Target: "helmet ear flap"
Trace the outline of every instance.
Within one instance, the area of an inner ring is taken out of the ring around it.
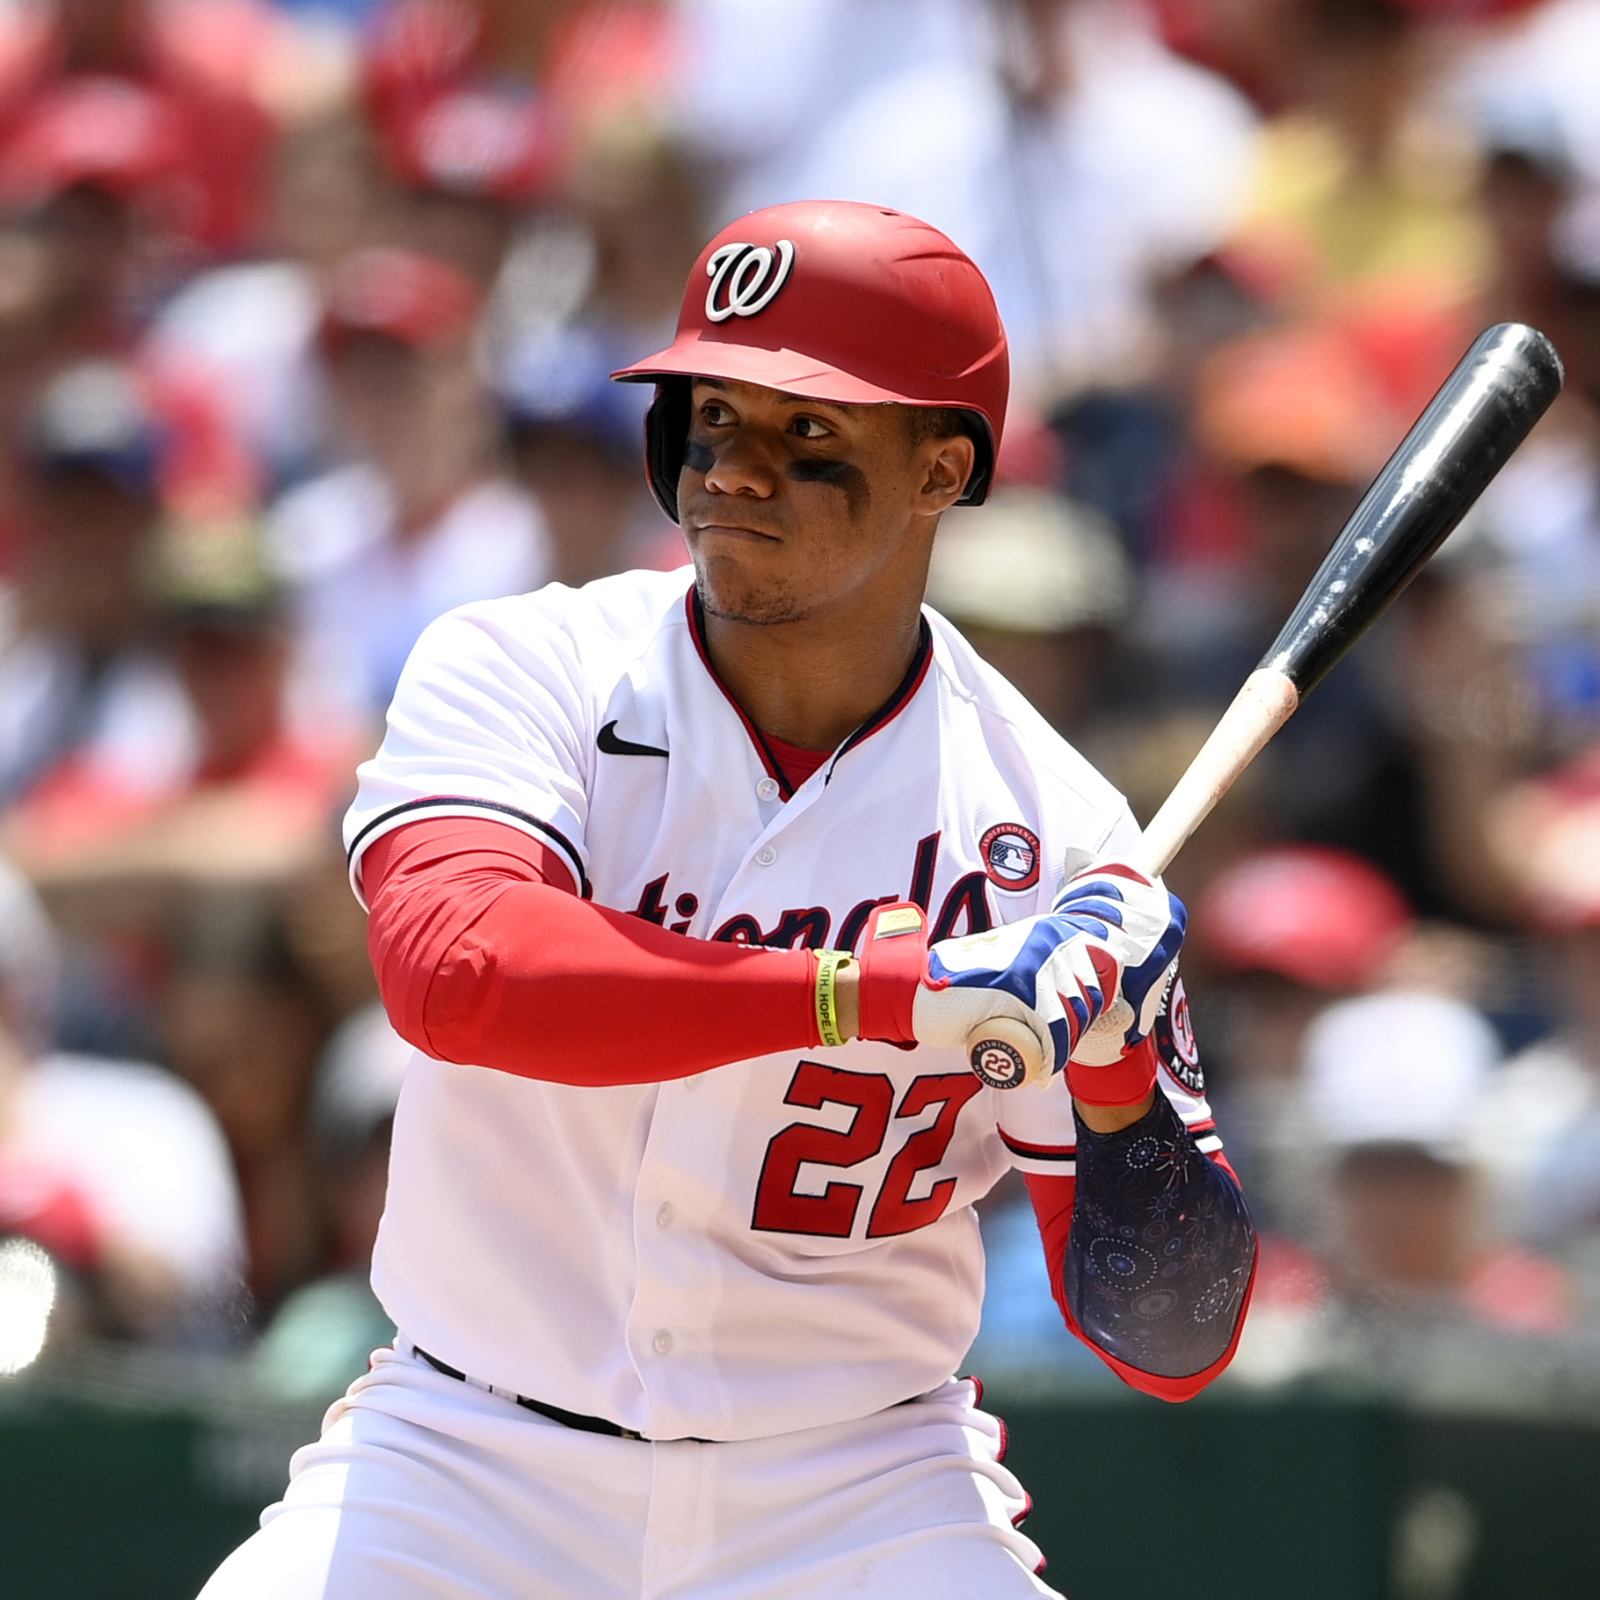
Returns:
[[[679,521],[677,487],[684,460],[690,416],[691,392],[690,379],[683,377],[665,377],[658,380],[655,398],[646,414],[646,466],[652,492],[665,514],[675,523]]]
[[[976,446],[976,456],[974,466],[962,496],[956,503],[960,506],[980,506],[986,501],[992,482],[996,457],[993,431],[988,421],[979,412],[967,410],[962,413],[967,425],[967,431]]]

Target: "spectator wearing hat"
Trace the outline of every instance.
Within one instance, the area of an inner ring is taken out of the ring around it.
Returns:
[[[521,592],[543,583],[549,568],[548,540],[537,504],[507,477],[498,458],[499,424],[489,395],[476,374],[470,346],[480,303],[470,279],[441,262],[402,250],[359,251],[336,268],[329,285],[321,336],[338,430],[350,463],[291,491],[278,502],[270,521],[271,555],[290,587],[314,682],[324,686],[349,718],[374,722],[381,716],[416,637],[438,614],[470,600]]]
[[[185,741],[158,782],[131,783],[106,765],[80,761],[60,771],[12,810],[4,825],[10,848],[75,931],[92,936],[159,927],[171,896],[184,885],[285,880],[312,867],[326,849],[327,821],[347,789],[356,748],[344,729],[321,725],[309,712],[297,717],[290,693],[293,635],[280,586],[265,565],[259,526],[248,515],[167,518],[149,555],[148,574],[168,672],[180,692]]]
[[[1600,1290],[1600,749],[1593,749],[1563,766],[1508,789],[1489,811],[1488,848],[1506,881],[1518,887],[1512,907],[1540,940],[1555,1013],[1555,1031],[1511,1059],[1484,1110],[1482,1140],[1508,1219],[1526,1238],[1569,1249],[1595,1287]]]
[[[136,794],[157,792],[167,784],[185,757],[186,731],[181,691],[157,649],[154,611],[143,578],[160,515],[157,468],[163,429],[140,377],[124,364],[94,360],[69,366],[54,376],[38,395],[24,436],[29,504],[0,642],[0,803],[13,804],[44,786],[72,782],[87,772]]]
[[[1307,1153],[1318,1143],[1301,1073],[1305,1039],[1317,1016],[1331,1003],[1377,986],[1411,930],[1411,914],[1396,886],[1374,866],[1350,853],[1324,847],[1279,846],[1247,854],[1219,873],[1194,906],[1190,941],[1217,976],[1219,990],[1211,1009],[1216,1014],[1218,1067],[1212,1099],[1222,1105],[1257,1212],[1270,1227],[1304,1237],[1311,1227],[1314,1196],[1308,1180]]]
[[[1170,672],[1215,694],[1227,695],[1291,607],[1395,439],[1372,368],[1342,329],[1326,324],[1286,324],[1237,335],[1214,348],[1201,362],[1194,377],[1193,458],[1183,492],[1217,501],[1224,527],[1191,552],[1182,523],[1157,554],[1172,573],[1163,573],[1151,604],[1169,607],[1187,590],[1205,598],[1209,628],[1198,632],[1192,619],[1179,624],[1168,639],[1151,638],[1154,651],[1170,663]]]
[[[1499,1043],[1482,1017],[1456,1000],[1414,991],[1394,990],[1334,1005],[1314,1023],[1305,1043],[1310,1110],[1335,1154],[1333,1254],[1353,1289],[1377,1294],[1397,1304],[1454,1301],[1454,1310],[1488,1326],[1538,1333],[1559,1333],[1572,1325],[1577,1308],[1571,1285],[1560,1271],[1503,1240],[1503,1220],[1490,1215],[1475,1164],[1476,1133],[1499,1066]]]
[[[638,467],[643,428],[639,387],[612,383],[609,374],[625,357],[604,329],[579,321],[522,339],[497,361],[496,385],[505,409],[514,468],[541,507],[550,541],[553,580],[576,586],[629,567],[677,567],[686,559],[681,533],[664,520]]]
[[[1392,990],[1337,1003],[1324,1011],[1306,1032],[1303,1061],[1307,1107],[1320,1138],[1334,1155],[1333,1253],[1351,1284],[1400,1298],[1414,1292],[1424,1296],[1466,1287],[1483,1248],[1469,1207],[1469,1130],[1498,1063],[1499,1047],[1493,1032],[1476,1011],[1441,996]]]
[[[206,253],[239,249],[257,224],[275,117],[288,108],[284,87],[297,78],[308,86],[326,82],[301,29],[279,8],[260,0],[102,0],[96,3],[11,6],[0,20],[0,211],[29,225],[51,244],[70,317],[60,336],[79,353],[124,349],[151,305]],[[310,109],[301,89],[296,109]]]
[[[376,128],[387,167],[406,192],[404,235],[412,245],[454,265],[485,289],[494,282],[524,212],[556,193],[564,154],[562,138],[548,104],[527,81],[501,80],[492,82],[443,83],[423,92],[401,93],[377,103]]]
[[[701,180],[679,141],[646,117],[621,114],[590,126],[574,151],[562,209],[533,217],[515,242],[489,300],[484,327],[502,396],[518,425],[542,436],[559,415],[574,419],[559,430],[615,452],[626,445],[635,463],[649,397],[647,390],[606,399],[597,386],[607,361],[614,367],[639,345],[671,340],[684,278],[697,257],[704,203]],[[681,538],[665,541],[675,566],[683,560]]]
[[[1282,1378],[1308,1365],[1333,1364],[1375,1383],[1427,1388],[1429,1364],[1457,1328],[1503,1336],[1549,1338],[1574,1330],[1580,1310],[1575,1283],[1557,1264],[1507,1240],[1475,1157],[1474,1138],[1498,1068],[1499,1044],[1485,1020],[1459,1001],[1416,991],[1390,990],[1333,1004],[1314,1021],[1305,1038],[1303,1067],[1308,1115],[1323,1156],[1324,1208],[1314,1248],[1277,1239],[1264,1250],[1244,1376]]]
[[[308,479],[329,465],[329,415],[318,356],[324,284],[339,264],[358,249],[398,231],[390,182],[381,169],[375,136],[353,117],[332,117],[287,130],[276,147],[265,217],[249,257],[212,264],[186,281],[155,312],[140,345],[140,362],[164,381],[207,388],[211,403],[272,491]]]
[[[1492,152],[1516,149],[1554,154],[1573,177],[1590,180],[1600,177],[1600,119],[1596,119],[1592,79],[1593,63],[1600,51],[1600,9],[1590,0],[1563,0],[1556,4],[1528,6],[1512,1],[1504,8],[1523,12],[1517,26],[1482,31],[1455,60],[1453,91],[1484,147]]]
[[[1146,592],[1140,630],[1169,694],[1225,701],[1257,662],[1406,425],[1387,391],[1382,365],[1349,326],[1324,318],[1240,335],[1215,348],[1198,369],[1195,399],[1193,477],[1184,490],[1211,499],[1225,533],[1199,552],[1168,546]],[[1275,742],[1274,800],[1280,831],[1290,837],[1349,849],[1380,864],[1413,902],[1433,912],[1452,904],[1427,831],[1427,784],[1416,742],[1395,705],[1418,587],[1381,621],[1360,652],[1339,664]]]
[[[1115,529],[1097,514],[1042,488],[1014,487],[998,490],[985,506],[946,522],[934,545],[927,600],[961,629],[973,646],[1014,684],[1057,731],[1070,735],[1080,729],[1095,697],[1099,674],[1111,650],[1113,633],[1131,603],[1132,574]]]
[[[675,60],[676,22],[672,8],[649,0],[550,0],[538,5],[492,0],[388,0],[368,31],[364,74],[365,102],[388,168],[407,193],[405,236],[414,247],[449,261],[486,288],[492,283],[522,219],[532,210],[564,195],[574,155],[598,126],[615,118],[651,120]]]
[[[8,865],[0,862],[0,1235],[28,1239],[55,1259],[69,1285],[56,1328],[140,1338],[218,1337],[226,1332],[234,1314],[243,1259],[238,1194],[218,1127],[197,1094],[153,1065],[55,1053],[51,1045],[60,959],[54,932],[32,888]]]

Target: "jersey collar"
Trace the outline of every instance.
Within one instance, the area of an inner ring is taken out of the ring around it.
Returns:
[[[829,781],[839,760],[894,720],[912,700],[927,674],[933,656],[931,629],[925,616],[920,618],[916,652],[905,676],[887,700],[843,742],[827,763],[825,782]],[[717,674],[707,649],[703,608],[696,587],[691,585],[686,596],[686,611],[690,635],[704,668],[739,718],[769,777],[778,785],[782,799],[788,801],[794,792],[768,741]]]

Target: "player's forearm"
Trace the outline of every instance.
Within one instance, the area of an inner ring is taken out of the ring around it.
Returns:
[[[1070,1328],[1131,1385],[1171,1401],[1191,1398],[1229,1364],[1245,1312],[1255,1261],[1255,1233],[1236,1181],[1224,1163],[1200,1153],[1164,1094],[1157,1093],[1154,1105],[1138,1123],[1111,1134],[1097,1134],[1080,1122],[1076,1151],[1077,1179],[1028,1178],[1058,1304]]]
[[[1078,1121],[1095,1133],[1104,1134],[1117,1133],[1143,1119],[1152,1108],[1155,1098],[1154,1090],[1142,1100],[1129,1106],[1092,1104],[1075,1098],[1073,1104]]]
[[[768,1053],[816,1047],[812,960],[808,952],[756,952],[668,934],[621,913],[588,904],[543,885],[518,884],[508,888],[435,968],[424,1011],[429,1039],[450,1058],[561,1083],[609,1084],[665,1081]]]
[[[561,871],[540,859],[536,842],[495,822],[448,819],[411,824],[371,845],[363,865],[370,910],[369,941],[385,1004],[401,1036],[434,1057],[556,1082],[591,1085],[665,1081],[767,1053],[816,1047],[814,959],[808,951],[757,951],[670,934],[645,921],[589,903],[539,877]]]

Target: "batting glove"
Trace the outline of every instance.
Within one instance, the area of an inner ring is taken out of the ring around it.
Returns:
[[[1158,883],[1119,863],[1100,863],[1070,879],[1048,914],[930,947],[922,966],[921,951],[900,936],[914,907],[884,907],[869,924],[862,943],[861,1036],[964,1049],[970,1033],[997,1017],[1010,1017],[1032,1031],[1053,1071],[1069,1068],[1069,1085],[1076,1096],[1097,1104],[1135,1103],[1148,1093],[1154,1076],[1152,1053],[1138,1049],[1152,1028],[1184,935],[1185,909]],[[1119,996],[1128,1006],[1128,1021],[1110,1037],[1088,1035]],[[915,958],[921,973],[914,990],[906,981]],[[885,938],[876,933],[885,920],[896,930]]]

